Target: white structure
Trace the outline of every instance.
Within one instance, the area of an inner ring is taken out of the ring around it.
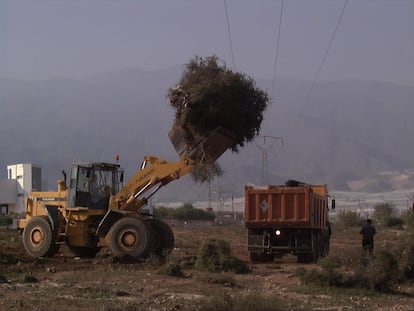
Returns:
[[[7,165],[8,179],[0,182],[0,205],[1,209],[0,212],[4,212],[9,213],[14,212],[19,213],[24,212],[24,202],[30,191],[34,190],[37,191],[41,191],[41,168],[28,163],[23,164]]]
[[[16,180],[15,180],[3,179],[5,180],[0,180],[0,215],[5,215],[9,214],[9,211],[13,211],[16,209],[17,197],[17,184]]]

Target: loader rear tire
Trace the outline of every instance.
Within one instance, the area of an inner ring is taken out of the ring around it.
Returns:
[[[56,240],[56,233],[52,231],[51,225],[46,217],[34,217],[29,220],[24,229],[23,234],[23,244],[28,254],[33,257],[50,257],[54,255],[57,251],[60,246],[55,244]]]
[[[144,258],[149,254],[152,249],[154,239],[152,231],[143,221],[135,218],[126,217],[118,220],[111,228],[109,234],[109,247],[111,252],[114,257],[123,257],[125,256],[137,259]]]
[[[171,253],[174,247],[175,243],[174,234],[169,225],[163,221],[156,219],[151,219],[147,221],[147,222],[155,233],[156,237],[157,243],[155,243],[155,247],[153,253],[157,256],[164,258]]]

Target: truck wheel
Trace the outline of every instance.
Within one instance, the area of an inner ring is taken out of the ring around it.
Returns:
[[[147,222],[154,231],[156,237],[156,241],[154,250],[154,254],[160,257],[165,258],[169,254],[170,254],[174,247],[175,241],[173,232],[168,224],[158,219],[151,219],[147,221]]]
[[[148,255],[153,245],[153,234],[150,228],[142,221],[138,219],[127,217],[118,220],[112,227],[109,233],[109,247],[112,254],[116,257],[130,256],[137,259],[142,258]]]
[[[56,233],[52,231],[51,226],[49,222],[46,217],[41,217],[37,216],[29,220],[24,229],[23,234],[23,243],[26,250],[29,255],[33,257],[50,257],[54,255],[57,251],[60,246],[55,244],[56,240]]]
[[[317,255],[314,250],[312,253],[298,254],[297,257],[297,262],[300,263],[316,263],[317,261]]]
[[[83,258],[94,258],[100,250],[100,247],[86,247],[72,246],[68,244],[69,245],[67,245],[69,249],[75,256]]]
[[[309,255],[307,254],[298,254],[297,257],[297,262],[300,263],[308,263],[309,261]]]
[[[324,236],[321,242],[321,256],[324,257],[328,256],[329,250],[329,238],[325,237]]]

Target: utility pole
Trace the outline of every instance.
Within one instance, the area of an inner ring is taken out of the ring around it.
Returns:
[[[262,185],[268,184],[268,154],[273,146],[277,140],[281,140],[283,147],[283,138],[281,137],[264,135],[259,137],[263,138],[263,143],[258,143],[257,140],[254,140],[255,145],[258,147],[259,151],[262,155],[261,181]]]

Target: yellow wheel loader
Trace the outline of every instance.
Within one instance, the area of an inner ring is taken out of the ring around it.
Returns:
[[[94,257],[102,247],[108,247],[113,257],[122,257],[126,256],[138,259],[151,255],[164,256],[171,252],[174,246],[174,235],[168,224],[140,211],[141,207],[162,187],[188,173],[195,165],[211,163],[220,157],[234,142],[233,136],[223,128],[218,128],[207,136],[191,146],[185,139],[185,129],[174,124],[169,136],[179,156],[179,161],[169,162],[157,157],[145,156],[140,169],[123,185],[123,172],[118,164],[106,163],[96,163],[76,164],[72,166],[68,186],[66,179],[58,181],[57,191],[49,192],[31,192],[26,202],[25,219],[20,220],[19,227],[22,232],[24,246],[28,254],[34,257],[53,256],[62,244],[66,244],[73,254],[80,257]]]

